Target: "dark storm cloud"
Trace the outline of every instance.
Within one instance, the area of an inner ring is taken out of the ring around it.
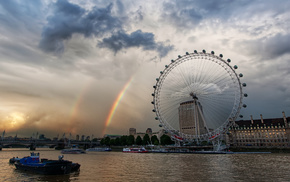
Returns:
[[[165,46],[164,43],[158,42],[155,41],[153,33],[145,33],[140,30],[135,31],[130,34],[127,34],[121,31],[119,31],[115,34],[108,38],[104,38],[98,45],[99,47],[103,47],[108,48],[112,50],[116,53],[122,49],[124,49],[132,47],[142,47],[144,51],[145,50],[156,50],[159,52],[159,56],[162,57],[166,56],[168,52],[172,50],[174,46]]]
[[[53,15],[48,18],[48,24],[44,28],[42,34],[42,39],[39,45],[41,49],[47,52],[60,53],[64,52],[64,41],[72,38],[73,34],[80,34],[86,37],[94,36],[99,37],[111,35],[111,37],[103,39],[99,46],[108,48],[114,51],[115,53],[124,48],[137,47],[141,47],[145,50],[154,50],[158,52],[161,57],[165,56],[172,48],[172,46],[165,46],[162,42],[157,43],[154,38],[154,33],[144,33],[139,30],[127,35],[123,29],[124,19],[113,16],[112,9],[114,4],[110,3],[107,7],[103,8],[94,7],[91,11],[87,11],[78,5],[70,3],[66,0],[58,0],[55,4]],[[117,11],[121,14],[125,12],[123,4],[119,1],[116,2]]]
[[[112,16],[111,10],[113,5],[111,4],[104,8],[99,8],[95,7],[89,12],[77,5],[69,3],[67,0],[58,0],[55,5],[53,16],[48,17],[48,24],[44,27],[42,35],[42,39],[40,43],[40,48],[47,52],[61,52],[64,50],[64,46],[63,41],[71,38],[73,34],[81,34],[86,37],[95,36],[101,36],[106,33],[114,31],[116,29],[121,29],[121,23],[118,18]]]

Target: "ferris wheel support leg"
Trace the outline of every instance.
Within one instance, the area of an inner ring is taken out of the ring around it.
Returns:
[[[223,135],[219,135],[219,136],[213,139],[212,141],[213,147],[213,151],[222,151],[226,149],[226,147],[223,143],[223,139],[224,139]]]
[[[179,146],[177,147],[181,146],[180,143],[180,141],[179,140],[175,140],[175,146]]]

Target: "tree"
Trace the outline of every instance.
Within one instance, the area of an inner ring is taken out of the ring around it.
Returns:
[[[101,145],[105,145],[105,138],[102,138],[100,142]]]
[[[120,141],[121,145],[125,146],[126,144],[127,146],[127,136],[123,135],[122,137],[121,135]]]
[[[115,139],[111,139],[110,141],[110,145],[115,145]]]
[[[143,145],[146,145],[150,144],[150,138],[148,134],[145,134],[143,138],[143,143],[142,141]]]
[[[112,140],[108,137],[106,137],[105,140],[105,145],[108,146],[110,145],[110,140]]]
[[[174,143],[169,136],[164,134],[164,135],[161,136],[160,141],[161,145],[169,145]]]
[[[135,139],[133,135],[129,135],[127,138],[127,143],[128,145],[132,145],[135,144]]]
[[[142,140],[140,136],[138,135],[136,139],[136,145],[142,145]]]
[[[152,144],[157,145],[159,145],[159,141],[157,136],[155,135],[154,134],[151,138],[151,140]]]
[[[117,146],[121,145],[120,138],[119,137],[115,139],[115,145]]]

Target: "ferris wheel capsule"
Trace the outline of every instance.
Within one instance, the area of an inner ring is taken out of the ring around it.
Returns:
[[[243,104],[243,107],[246,108],[248,106],[245,104]]]
[[[227,62],[230,63],[231,61],[231,59],[227,59]]]
[[[155,104],[153,100],[151,103],[151,104]]]
[[[243,83],[242,86],[245,87],[246,87],[246,83]]]
[[[198,53],[197,50],[194,50],[194,53],[197,54]]]
[[[206,51],[206,50],[202,50],[202,51],[205,55]]]
[[[248,94],[246,93],[245,92],[244,97],[248,97]]]
[[[189,55],[188,51],[187,53],[186,51],[186,55]]]
[[[243,77],[243,74],[241,73],[240,72],[239,77]]]
[[[156,85],[154,85],[153,88],[156,89]]]
[[[221,54],[218,56],[221,58],[223,58],[223,55]]]
[[[234,65],[234,69],[238,69],[238,66],[236,65]]]
[[[211,54],[215,54],[215,52],[213,51],[211,51]]]

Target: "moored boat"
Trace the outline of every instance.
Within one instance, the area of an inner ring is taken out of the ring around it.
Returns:
[[[89,148],[85,150],[88,151],[99,152],[108,151],[112,151],[112,149],[107,147],[108,148],[96,147],[94,148]]]
[[[63,154],[82,154],[87,153],[82,149],[78,149],[75,148],[71,149],[64,149],[60,152]]]
[[[72,163],[72,161],[64,160],[63,161],[63,156],[59,156],[59,160],[51,160],[45,159],[39,160],[39,153],[31,153],[31,156],[25,157],[20,159],[19,161],[15,162],[16,169],[19,170],[35,172],[35,173],[48,175],[67,174],[72,173],[70,172],[78,171],[80,167],[80,164],[76,163]]]
[[[75,146],[73,146],[70,148],[64,149],[60,152],[63,154],[82,154],[86,153],[84,150],[79,148]]]
[[[149,151],[143,147],[139,147],[141,148],[123,148],[123,152],[130,153],[148,153]]]

